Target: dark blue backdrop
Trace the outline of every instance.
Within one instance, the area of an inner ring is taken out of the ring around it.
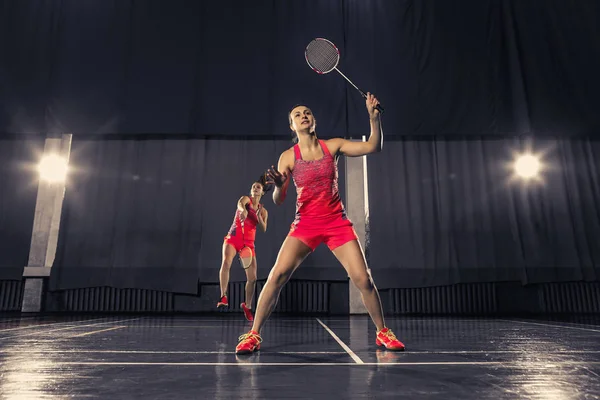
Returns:
[[[327,37],[339,46],[342,56],[339,68],[362,88],[376,93],[387,108],[386,131],[388,135],[429,134],[464,134],[468,135],[525,133],[570,135],[597,133],[600,126],[600,40],[600,3],[592,0],[577,1],[494,0],[432,1],[410,0],[269,1],[251,2],[228,1],[96,0],[2,0],[0,4],[0,132],[71,132],[75,134],[152,133],[191,133],[203,135],[288,135],[284,114],[293,103],[306,102],[322,117],[321,132],[343,136],[362,133],[364,127],[362,98],[338,75],[318,76],[304,63],[303,50],[313,37]]]
[[[71,164],[76,168],[67,187],[62,224],[51,289],[107,285],[195,292],[197,280],[216,281],[222,237],[231,222],[236,200],[290,143],[286,113],[292,104],[307,103],[317,115],[319,137],[358,137],[369,132],[363,99],[337,74],[318,76],[307,67],[302,52],[313,37],[329,37],[341,49],[340,69],[366,91],[373,91],[385,105],[384,126],[386,141],[383,153],[369,157],[371,220],[371,263],[378,286],[408,287],[478,281],[520,280],[526,282],[598,279],[597,237],[600,233],[600,187],[598,183],[598,134],[600,130],[600,3],[595,1],[465,0],[460,2],[415,0],[263,1],[259,2],[130,0],[0,0],[0,161],[3,190],[0,194],[0,279],[17,279],[27,259],[35,200],[35,171],[21,166],[35,163],[41,134],[74,133]],[[555,172],[545,175],[546,185],[520,188],[504,185],[506,171],[498,165],[511,159],[512,136],[526,135],[545,150]],[[293,201],[278,209],[266,198],[272,216],[270,232],[258,238],[261,277],[265,277],[293,217]],[[321,248],[296,276],[312,279],[345,279],[345,275],[327,251]]]

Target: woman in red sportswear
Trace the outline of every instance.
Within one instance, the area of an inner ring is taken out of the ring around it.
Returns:
[[[310,109],[305,106],[296,106],[289,113],[290,127],[296,136],[297,144],[281,154],[277,170],[273,167],[268,172],[271,181],[275,186],[273,197],[275,204],[280,205],[285,200],[290,176],[294,181],[297,190],[296,215],[288,235],[281,247],[276,262],[260,295],[252,329],[241,337],[236,350],[236,354],[248,354],[260,349],[261,338],[260,331],[276,304],[282,288],[302,261],[321,243],[325,243],[344,267],[353,283],[360,290],[363,301],[377,329],[376,344],[391,350],[404,350],[404,346],[385,325],[380,298],[367,266],[363,251],[358,241],[352,223],[347,216],[339,194],[338,185],[337,155],[356,157],[381,151],[382,133],[379,112],[376,108],[378,100],[369,93],[366,100],[366,106],[370,119],[371,133],[368,142],[355,142],[339,138],[324,141],[317,138],[315,131],[316,122]]]
[[[268,212],[260,202],[261,198],[270,188],[266,182],[267,178],[264,174],[260,179],[252,184],[250,196],[242,196],[239,200],[233,222],[224,240],[222,248],[222,264],[220,270],[220,281],[221,297],[216,307],[228,307],[227,292],[232,261],[236,254],[245,246],[251,249],[252,255],[252,260],[249,267],[245,269],[247,280],[245,288],[245,302],[240,304],[246,318],[250,321],[254,320],[251,310],[252,299],[254,295],[257,276],[257,269],[256,254],[254,245],[257,226],[264,233],[267,228]]]

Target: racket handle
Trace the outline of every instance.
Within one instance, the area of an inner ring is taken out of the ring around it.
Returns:
[[[383,115],[384,109],[381,105],[382,104],[378,104],[375,108]],[[362,96],[362,97],[366,99],[367,97],[367,95],[359,89],[358,89]]]

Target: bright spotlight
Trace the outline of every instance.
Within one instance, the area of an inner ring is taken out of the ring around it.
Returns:
[[[55,183],[58,182],[65,182],[68,168],[66,159],[57,155],[49,155],[42,158],[38,166],[38,170],[41,179],[46,181]]]
[[[540,168],[540,163],[538,157],[530,154],[526,154],[518,157],[516,161],[514,166],[516,174],[522,178],[527,179],[534,178],[538,175]]]

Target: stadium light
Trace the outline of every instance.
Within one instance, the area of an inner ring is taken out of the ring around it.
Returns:
[[[66,159],[57,155],[49,155],[42,158],[38,166],[38,171],[41,179],[51,183],[56,183],[65,182],[68,170],[68,167]]]
[[[540,170],[540,162],[539,158],[531,154],[524,154],[519,156],[516,160],[514,164],[515,173],[520,177],[524,179],[528,179],[537,178]]]

